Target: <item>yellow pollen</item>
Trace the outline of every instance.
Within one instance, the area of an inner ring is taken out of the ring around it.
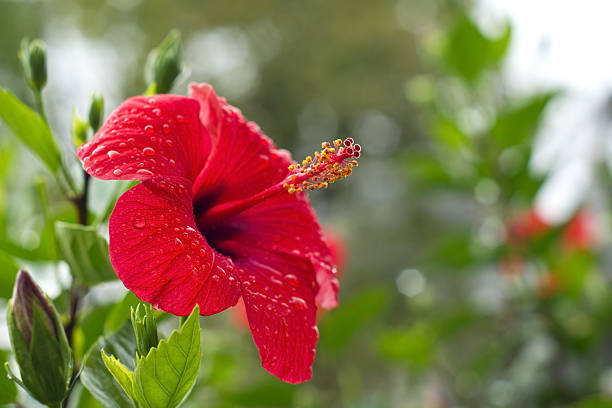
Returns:
[[[352,173],[352,168],[358,166],[357,159],[360,155],[361,146],[355,143],[351,137],[344,140],[339,139],[333,140],[333,145],[328,142],[323,142],[321,151],[314,153],[314,160],[311,156],[307,156],[301,163],[294,163],[288,167],[289,173],[285,180],[283,187],[291,194],[296,193],[300,193],[307,190],[311,191],[316,189],[325,188],[330,184],[347,177]]]

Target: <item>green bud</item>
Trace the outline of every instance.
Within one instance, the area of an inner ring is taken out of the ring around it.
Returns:
[[[27,272],[21,270],[17,276],[12,299],[8,302],[7,315],[7,321],[11,343],[15,357],[20,368],[21,380],[20,384],[36,399],[40,402],[47,405],[56,405],[62,402],[67,393],[72,375],[73,365],[72,354],[58,314],[50,299],[46,297]]]
[[[89,123],[95,134],[102,124],[103,119],[104,115],[104,100],[102,95],[93,94],[92,98],[91,103],[89,111]]]
[[[141,304],[143,303],[137,305],[135,310],[132,306],[131,309],[131,319],[136,339],[138,356],[142,357],[146,356],[151,348],[156,347],[159,343],[155,316],[152,308],[150,304]]]
[[[182,71],[182,57],[181,38],[178,30],[172,30],[159,46],[151,51],[148,57],[145,69],[145,78],[148,85],[148,89],[147,93],[168,93],[171,89],[175,80]]]
[[[79,147],[88,140],[89,124],[81,118],[78,114],[76,110],[73,110],[72,121],[72,130],[73,142],[75,147]]]
[[[19,52],[19,58],[23,66],[27,82],[31,89],[39,93],[45,86],[47,82],[46,48],[46,46],[44,42],[38,39],[30,40],[26,38],[22,40],[21,48]]]

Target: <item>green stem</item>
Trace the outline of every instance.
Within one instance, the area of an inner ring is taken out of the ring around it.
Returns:
[[[48,122],[46,117],[43,100],[42,97],[42,92],[39,90],[35,90],[33,91],[37,108],[38,112],[45,122]]]

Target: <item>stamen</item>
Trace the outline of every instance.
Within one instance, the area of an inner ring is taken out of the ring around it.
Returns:
[[[360,155],[361,147],[353,142],[353,138],[348,138],[343,141],[338,139],[332,143],[326,142],[322,143],[322,150],[314,153],[314,158],[308,156],[300,163],[295,163],[288,166],[289,173],[284,180],[247,198],[223,203],[212,207],[205,212],[197,216],[196,223],[201,230],[206,230],[222,220],[237,214],[275,195],[286,191],[290,194],[327,187],[336,181],[347,177],[352,173],[352,169],[358,166],[357,159]]]
[[[322,142],[322,151],[314,153],[315,159],[309,156],[299,164],[293,164],[288,167],[290,173],[285,180],[283,186],[290,194],[327,187],[336,181],[348,177],[352,172],[352,168],[357,166],[357,161],[353,160],[360,156],[361,145],[355,144],[353,138],[348,138],[343,141],[340,139],[335,140],[332,144],[328,142]]]

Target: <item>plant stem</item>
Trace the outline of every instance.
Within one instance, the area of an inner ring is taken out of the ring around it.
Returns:
[[[49,122],[47,120],[43,102],[42,97],[42,92],[39,90],[35,90],[33,91],[37,108],[38,112],[45,122]]]

